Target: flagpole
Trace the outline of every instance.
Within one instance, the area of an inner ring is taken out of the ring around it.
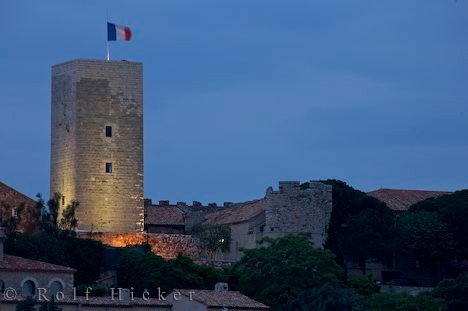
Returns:
[[[110,61],[110,52],[109,41],[107,37],[106,40],[107,56],[107,61]],[[107,36],[108,34],[108,21],[109,23],[108,15],[108,11],[106,8],[106,26]]]

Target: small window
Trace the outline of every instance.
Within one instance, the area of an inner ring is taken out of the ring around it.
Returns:
[[[29,280],[23,283],[22,291],[23,297],[31,297],[35,295],[36,287],[33,281]]]
[[[65,204],[65,196],[62,196],[62,206],[66,205]]]
[[[111,126],[107,126],[105,127],[106,133],[106,137],[112,137],[112,128]]]
[[[55,296],[57,293],[63,291],[63,287],[61,283],[58,281],[54,281],[50,284],[49,289],[50,293]]]
[[[3,293],[5,289],[5,284],[3,280],[0,280],[0,293]]]
[[[112,163],[106,163],[105,170],[106,168],[106,173],[112,173],[113,169],[112,167]]]
[[[17,216],[18,218],[18,209],[17,208],[13,208],[12,211],[12,217],[16,218]]]

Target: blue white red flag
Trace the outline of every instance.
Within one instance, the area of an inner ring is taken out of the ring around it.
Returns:
[[[129,27],[117,25],[112,23],[107,22],[108,36],[108,41],[127,41],[131,40],[132,34],[131,30]]]

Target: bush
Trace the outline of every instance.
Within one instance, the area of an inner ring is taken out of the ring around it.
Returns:
[[[146,288],[153,294],[157,291],[159,286],[163,292],[169,292],[176,288],[213,289],[216,283],[227,280],[224,271],[210,267],[195,264],[191,259],[180,255],[175,259],[167,261],[160,257],[152,253],[144,253],[128,250],[121,250],[121,254],[117,270],[117,275],[119,287],[129,288],[133,287],[136,295],[141,295]]]
[[[289,301],[284,309],[286,311],[307,311],[311,310],[318,311],[351,311],[355,300],[355,295],[352,290],[345,288],[336,288],[328,283],[319,288],[313,288],[299,293],[296,298],[294,298]]]
[[[80,239],[75,237],[59,236],[50,235],[42,233],[37,235],[27,234],[20,235],[13,239],[7,240],[6,247],[6,252],[10,254],[36,260],[69,267],[76,269],[75,280],[75,284],[91,284],[98,278],[103,258],[103,252],[104,248],[101,242],[87,239]]]

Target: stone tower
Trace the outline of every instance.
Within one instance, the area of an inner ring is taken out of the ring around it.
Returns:
[[[79,231],[111,232],[134,232],[143,230],[144,205],[143,164],[143,118],[142,63],[120,61],[82,60],[78,59],[52,66],[51,170],[50,193],[60,192],[63,196],[61,204],[62,211],[73,199],[81,204],[76,212]]]

